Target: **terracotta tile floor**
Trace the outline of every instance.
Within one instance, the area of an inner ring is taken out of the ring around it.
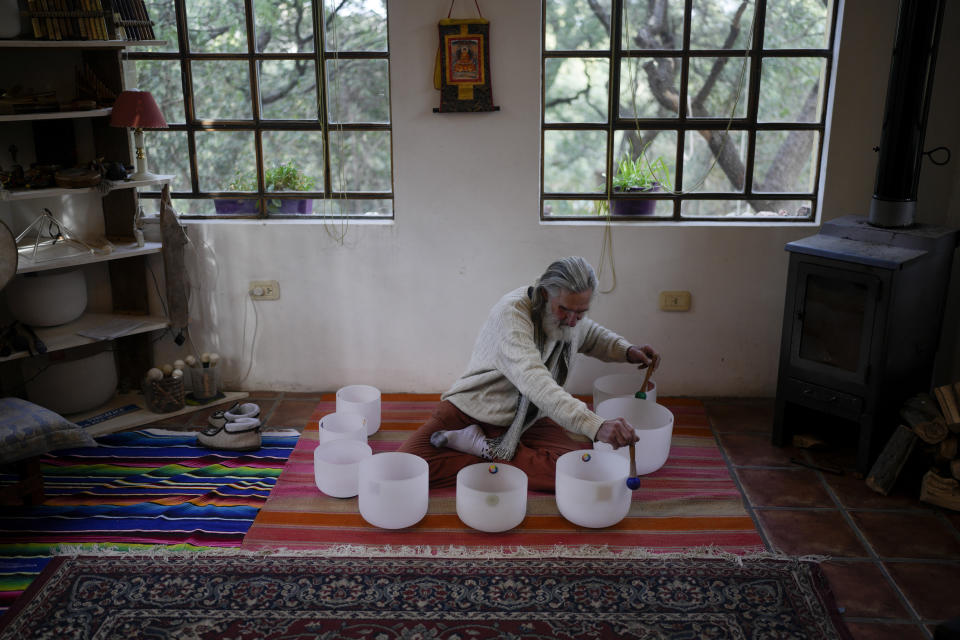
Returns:
[[[900,482],[888,497],[868,489],[862,477],[854,472],[855,452],[830,444],[820,449],[777,448],[771,444],[773,399],[718,399],[704,401],[712,427],[768,548],[794,555],[814,554],[830,556],[823,566],[849,629],[857,639],[931,639],[937,624],[960,616],[960,514],[918,501],[919,488]],[[801,466],[790,459],[841,469],[842,475]]]
[[[744,496],[745,503],[769,549],[793,555],[828,555],[824,568],[849,629],[858,640],[931,639],[937,624],[960,616],[960,514],[925,504],[917,499],[918,489],[900,485],[887,497],[870,490],[854,469],[854,452],[841,449],[805,450],[772,446],[773,399],[709,399],[704,402],[715,436]],[[260,404],[265,427],[303,429],[321,394],[253,391],[248,400]],[[195,428],[205,422],[207,416],[200,412],[180,418],[182,427]],[[795,464],[791,459],[840,468],[842,475]],[[164,426],[179,426],[171,421]]]

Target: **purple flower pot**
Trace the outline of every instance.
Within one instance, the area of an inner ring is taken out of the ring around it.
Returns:
[[[654,199],[615,199],[612,200],[611,214],[618,216],[646,216],[653,215],[655,211],[657,201]],[[625,191],[615,190],[614,194],[621,193],[631,193],[654,192],[660,191],[660,184],[655,184],[650,187],[645,189],[637,188],[632,188]]]
[[[313,199],[271,199],[267,201],[267,213],[294,214],[312,214]],[[214,200],[215,209],[218,214],[257,214],[257,201],[250,199],[227,199],[219,198]]]

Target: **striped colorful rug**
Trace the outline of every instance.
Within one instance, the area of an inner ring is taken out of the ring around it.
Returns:
[[[341,545],[437,547],[455,546],[497,548],[596,547],[674,551],[710,546],[737,554],[763,550],[763,543],[716,444],[702,404],[695,399],[660,399],[676,416],[670,455],[663,468],[644,477],[641,489],[635,492],[630,513],[620,524],[604,529],[588,529],[571,524],[559,514],[552,494],[531,491],[528,496],[527,516],[518,528],[502,533],[479,532],[464,525],[456,514],[455,488],[431,490],[428,514],[415,526],[401,530],[382,530],[367,523],[358,512],[357,498],[338,499],[326,496],[317,489],[313,473],[313,452],[318,440],[318,419],[335,410],[335,395],[328,396],[317,407],[269,498],[242,542],[243,549],[322,549]],[[368,441],[375,453],[395,450],[410,432],[426,421],[439,399],[436,395],[384,394],[381,405],[381,429]]]
[[[249,453],[216,452],[197,446],[194,433],[158,430],[144,430],[97,437],[98,447],[64,450],[41,458],[46,498],[42,505],[27,507],[5,507],[0,524],[0,610],[5,610],[41,571],[59,545],[76,545],[80,548],[108,545],[121,549],[142,549],[161,544],[170,549],[238,547],[256,514],[269,495],[300,434],[291,429],[264,434],[262,449]]]

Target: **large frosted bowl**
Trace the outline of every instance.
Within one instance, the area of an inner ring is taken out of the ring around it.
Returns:
[[[375,387],[367,385],[351,385],[340,388],[336,393],[336,412],[359,413],[367,419],[367,434],[372,435],[378,430],[381,422],[381,392]]]
[[[594,411],[604,401],[611,398],[627,396],[634,397],[637,392],[641,390],[645,376],[645,372],[614,374],[599,377],[594,381],[593,394],[593,403]],[[657,397],[656,382],[649,379],[645,392],[647,400],[655,402]]]
[[[366,442],[349,439],[338,439],[319,444],[314,451],[314,459],[315,481],[318,489],[328,496],[343,498],[352,497],[358,494],[359,480],[359,466],[362,461],[372,456],[372,450]]]
[[[361,516],[370,524],[384,529],[399,529],[414,525],[425,516],[428,508],[429,476],[427,462],[419,456],[403,452],[382,452],[361,461],[359,472],[360,482],[358,504]]]
[[[349,413],[336,412],[323,416],[319,422],[319,434],[318,438],[320,443],[341,439],[350,439],[362,442],[367,442],[366,417],[356,413]]]
[[[624,418],[634,429],[639,441],[635,444],[637,474],[642,475],[652,473],[662,467],[669,455],[674,419],[673,413],[663,405],[630,397],[610,398],[600,403],[595,412],[604,419]],[[627,460],[629,459],[629,447],[624,447],[614,450],[611,445],[603,442],[594,442],[595,450],[611,451]]]
[[[457,514],[463,523],[482,532],[501,532],[514,528],[522,522],[526,514],[526,506],[528,479],[526,473],[513,466],[497,463],[478,463],[463,468],[457,474],[456,497]]]
[[[566,453],[558,458],[556,468],[556,504],[562,516],[572,523],[583,527],[598,528],[609,527],[621,521],[627,514],[631,505],[632,491],[625,485],[630,466],[626,459],[611,452],[592,450],[579,450]]]

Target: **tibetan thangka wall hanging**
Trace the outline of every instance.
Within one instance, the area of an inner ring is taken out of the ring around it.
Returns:
[[[483,18],[478,5],[475,0],[479,19],[454,19],[450,18],[455,0],[451,4],[447,18],[439,21],[439,46],[435,68],[434,85],[441,93],[440,107],[433,112],[482,112],[500,110],[493,103],[489,62],[489,21]]]

